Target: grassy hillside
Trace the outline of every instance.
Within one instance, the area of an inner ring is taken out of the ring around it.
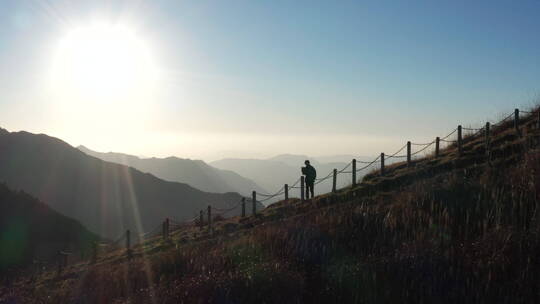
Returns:
[[[44,302],[134,303],[538,303],[540,299],[540,248],[538,207],[540,184],[540,153],[537,149],[540,137],[536,116],[521,121],[522,136],[517,135],[510,122],[503,124],[492,131],[491,153],[486,153],[482,136],[466,138],[462,156],[458,156],[454,144],[444,149],[438,159],[430,155],[415,161],[411,168],[402,163],[391,165],[383,177],[376,172],[367,175],[357,187],[344,189],[335,194],[319,196],[308,202],[293,200],[275,203],[254,217],[228,219],[217,222],[213,233],[193,227],[186,227],[173,233],[172,243],[154,239],[133,249],[134,257],[129,261],[122,250],[102,257],[96,264],[77,264],[61,276],[43,275],[33,287],[20,282],[10,289],[3,288],[3,299],[34,303],[33,298],[48,299]]]

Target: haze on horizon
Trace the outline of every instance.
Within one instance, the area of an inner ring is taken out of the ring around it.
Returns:
[[[538,100],[540,73],[540,40],[535,39],[540,23],[540,1],[452,1],[444,2],[408,1],[342,1],[338,3],[323,1],[94,1],[87,3],[68,1],[7,1],[0,2],[0,125],[11,131],[24,130],[58,137],[75,146],[82,145],[98,151],[113,151],[146,156],[175,156],[211,160],[227,157],[268,157],[284,153],[305,154],[313,156],[345,154],[376,155],[382,151],[393,152],[408,140],[427,141],[447,133],[460,123],[465,126],[496,119],[517,107],[526,108]]]

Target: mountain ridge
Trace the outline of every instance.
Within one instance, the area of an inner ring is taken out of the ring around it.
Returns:
[[[0,133],[0,181],[4,181],[10,188],[24,191],[42,200],[55,210],[67,216],[77,219],[92,231],[106,237],[115,237],[127,229],[132,229],[136,234],[151,230],[167,217],[180,221],[186,220],[196,216],[209,205],[218,208],[228,208],[240,201],[241,195],[231,192],[220,194],[200,191],[186,184],[162,180],[151,174],[141,172],[133,168],[104,161],[88,155],[59,139],[42,134],[34,134],[23,131]],[[238,214],[236,209],[231,215]]]
[[[224,170],[213,167],[201,160],[182,158],[175,156],[171,156],[164,158],[151,157],[149,158],[142,158],[128,154],[116,152],[100,152],[94,151],[84,146],[79,146],[76,148],[87,154],[103,160],[132,167],[146,173],[150,173],[162,179],[175,182],[185,183],[201,191],[217,193],[237,192],[250,197],[252,191],[264,192],[266,191],[254,182],[230,170]]]

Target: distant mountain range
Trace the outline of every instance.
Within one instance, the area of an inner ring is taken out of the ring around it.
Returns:
[[[150,173],[161,179],[189,184],[191,186],[202,191],[218,193],[237,192],[246,196],[251,196],[251,191],[267,192],[252,181],[232,171],[219,169],[210,166],[201,160],[184,159],[175,157],[159,158],[140,158],[136,156],[120,153],[109,152],[105,153],[93,151],[82,145],[77,148],[87,154],[105,161],[116,163],[132,167],[146,173]]]
[[[9,271],[30,265],[33,260],[48,262],[56,261],[58,251],[63,250],[72,252],[76,256],[80,256],[80,252],[89,253],[92,242],[98,239],[96,235],[88,231],[77,221],[62,215],[55,211],[39,200],[23,192],[12,191],[4,184],[0,184],[0,277],[3,273],[7,276]]]
[[[317,169],[317,178],[323,178],[333,171],[334,168],[339,170],[343,168],[353,159],[352,155],[347,162],[323,162],[318,160],[318,158],[301,155],[283,154],[267,159],[236,159],[232,158],[215,161],[210,163],[210,165],[221,169],[234,171],[241,175],[250,179],[265,189],[269,189],[270,193],[275,192],[283,187],[285,183],[291,185],[301,177],[301,168],[304,164],[304,160],[310,160],[310,163]],[[315,186],[315,193],[325,193],[331,191],[332,185],[332,178]],[[339,175],[337,181],[337,186],[342,187],[351,184],[352,179],[350,174]],[[331,156],[320,159],[327,159],[331,160],[338,159],[345,160],[348,156]],[[290,192],[291,197],[298,197],[300,193],[298,189],[291,189]]]
[[[106,162],[88,155],[60,140],[43,134],[38,135],[26,132],[9,132],[0,128],[0,182],[4,182],[12,189],[21,189],[38,198],[60,213],[78,220],[92,231],[109,238],[116,238],[127,229],[132,229],[133,233],[147,231],[157,226],[167,217],[179,220],[186,220],[198,215],[200,210],[206,209],[208,205],[218,208],[225,209],[237,204],[242,197],[236,193],[227,193],[223,194],[203,192],[183,183],[165,181],[150,174],[141,172],[128,166]],[[233,215],[241,212],[239,208],[228,214]]]

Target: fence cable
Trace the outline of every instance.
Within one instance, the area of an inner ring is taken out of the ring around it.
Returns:
[[[152,235],[157,232],[159,232],[160,228],[161,228],[161,224],[156,225],[152,230],[151,230],[145,233],[139,234],[139,237],[144,239],[145,238],[148,236]]]
[[[314,180],[316,181],[321,181],[325,180],[331,176],[333,175],[333,171],[331,171],[327,176],[323,178],[318,178]]]
[[[371,163],[368,164],[363,167],[357,169],[356,171],[359,172],[369,167],[375,163],[380,159],[380,156],[378,156],[378,157],[374,159]]]
[[[282,192],[279,192],[275,194],[272,196],[268,197],[263,200],[258,201],[260,202],[264,202],[275,197],[280,195],[284,193],[284,191],[280,191]]]
[[[196,216],[190,219],[182,221],[179,221],[169,218],[169,221],[173,223],[172,227],[185,227],[185,225],[197,220],[199,216]],[[123,233],[113,241],[108,243],[95,243],[99,246],[109,247],[117,245],[118,243],[127,238],[127,233]],[[357,163],[366,164],[366,165],[355,170],[357,172],[361,171],[371,166],[381,159],[380,155],[370,162],[366,161],[357,161]],[[219,212],[214,215],[223,215],[239,207],[242,203],[242,200],[235,205],[229,208],[224,209],[218,208],[213,209]],[[435,143],[437,141],[433,141],[429,143],[411,143],[411,145],[420,146],[425,146],[421,149],[411,154],[411,155],[416,155],[424,151]],[[282,188],[274,194],[257,193],[261,196],[267,197],[263,200],[258,201],[263,202],[284,193],[286,189]],[[145,233],[138,234],[142,239],[159,231],[162,224],[156,226],[151,230]],[[397,155],[408,145],[406,144],[393,154],[385,157],[386,159],[408,157],[405,155]],[[453,135],[458,129],[457,128],[444,137],[439,139],[440,141],[450,143],[456,143],[458,140],[447,140],[447,138]],[[470,136],[475,136],[484,131],[485,131],[485,127],[479,128],[466,128],[462,127],[463,130],[472,131],[477,131]],[[316,184],[322,183],[332,177],[334,170],[332,170],[329,174],[322,178],[316,179]],[[507,120],[513,116],[515,112],[513,112],[495,124],[492,124],[493,127],[502,125]],[[344,173],[352,173],[352,171],[345,171],[351,166],[352,162],[349,162],[344,168],[339,171],[335,171],[339,174]],[[288,187],[291,189],[296,189],[301,188],[296,186],[301,180],[301,177],[292,185]],[[530,114],[538,113],[537,111],[533,112],[529,111],[520,111],[521,113]],[[34,259],[33,263],[44,263]],[[253,201],[248,199],[244,201]]]
[[[270,194],[262,193],[257,192],[257,196],[266,197],[270,197],[274,195],[275,193],[274,194]],[[276,192],[276,193],[280,191],[281,191],[281,189]]]
[[[470,136],[474,137],[480,134],[485,131],[485,127],[481,127],[483,128],[478,129],[478,131],[477,131]]]
[[[511,118],[514,114],[513,112],[510,114],[509,115],[498,122],[492,125],[495,126],[499,126],[503,124],[507,119]]]
[[[333,169],[326,177],[317,179],[315,181],[321,182],[324,181],[333,175]]]
[[[291,186],[288,187],[290,188],[294,188],[301,180],[299,177],[296,182]]]
[[[457,128],[455,129],[450,133],[444,137],[440,138],[441,141],[446,141],[444,140],[454,134],[457,130]]]
[[[239,202],[235,205],[229,208],[219,209],[221,208],[212,208],[216,211],[221,212],[226,212],[231,211],[239,207],[242,203],[242,201]]]
[[[349,167],[352,165],[352,162],[349,162],[346,166],[337,172],[339,174],[343,172]]]
[[[457,143],[457,140],[450,140],[440,139],[441,142],[452,143]]]
[[[406,155],[397,155],[395,156],[390,157],[392,158],[405,158],[408,156]]]
[[[113,241],[108,243],[101,243],[98,245],[104,247],[108,246],[112,246],[116,245],[124,239],[125,239],[126,235],[125,231],[124,233],[123,233]]]
[[[179,224],[177,225],[183,224],[184,221],[180,221],[172,218],[169,218],[169,222],[173,224]]]
[[[327,180],[331,177],[333,177],[333,171],[332,173],[328,175],[328,176],[323,179],[321,179],[315,182],[315,185],[317,185]]]
[[[397,151],[393,154],[388,156],[385,156],[385,159],[390,159],[392,158],[397,157],[399,156],[395,156],[407,147],[407,144],[406,144],[403,146]]]
[[[264,199],[259,201],[261,203],[263,203],[267,201],[268,200],[272,199],[277,196],[280,195],[281,195],[285,192],[279,192],[281,193],[276,193],[276,195],[268,197]]]
[[[173,226],[181,226],[187,224],[187,223],[195,221],[201,215],[197,215],[192,218],[185,220],[177,220],[169,218],[169,222],[173,224]]]
[[[263,197],[265,197],[265,199],[260,202],[266,201],[272,198],[282,194],[284,193],[284,187],[281,187],[280,189],[273,194],[263,194],[257,193],[257,195],[259,195]],[[300,179],[294,184],[295,186],[300,180]]]
[[[434,141],[432,142],[431,143],[427,145],[423,148],[422,149],[411,154],[411,156],[413,156],[422,152],[428,148],[436,142]]]
[[[258,202],[264,202],[277,196],[285,193],[284,188],[280,188],[275,194],[259,193],[256,194],[266,198]],[[242,203],[242,200],[235,205],[229,208],[214,208],[214,210],[218,212],[214,215],[223,215],[239,207]],[[366,165],[356,169],[356,172],[361,171],[371,166],[381,159],[380,155],[370,162],[368,161],[355,161],[358,163]],[[196,216],[193,218],[183,221],[179,221],[172,219],[168,219],[173,223],[172,227],[184,227],[183,225],[187,224],[196,220],[200,216]],[[424,151],[435,143],[437,141],[433,141],[428,143],[411,143],[411,145],[418,146],[425,146],[421,149],[411,154],[411,156],[416,155]],[[127,234],[123,232],[123,234],[110,243],[100,243],[99,246],[114,246],[116,245],[126,238]],[[406,155],[397,155],[407,147],[407,143],[393,154],[385,157],[385,159],[398,158],[403,158],[408,156]],[[139,234],[142,239],[157,232],[160,230],[161,225],[157,225],[151,230],[145,233]],[[450,143],[456,143],[458,140],[446,140],[455,133],[458,129],[456,128],[447,135],[439,139],[440,141]],[[485,131],[485,127],[479,128],[472,128],[462,127],[463,130],[472,131],[476,132],[471,136],[475,136],[484,131]],[[322,178],[315,179],[315,184],[321,183],[331,178],[334,171],[332,170],[329,174]],[[513,111],[512,113],[491,126],[500,126],[506,121],[514,115]],[[349,162],[346,166],[337,172],[337,174],[347,173],[352,173],[352,171],[345,171],[351,166],[352,162]],[[297,185],[301,180],[301,177],[292,185],[288,187],[291,189],[300,189]],[[537,112],[524,111],[520,111],[522,113],[529,114],[533,114]],[[248,201],[252,201],[249,198]]]
[[[323,178],[316,179],[315,185],[316,185],[330,178],[333,174],[333,169],[328,175]],[[349,162],[345,167],[340,170],[336,172],[338,174],[345,173],[349,173],[353,171],[350,171],[346,172],[345,170],[349,168],[352,164],[352,162]],[[298,189],[301,187],[295,187],[298,182],[300,182],[300,179],[298,179],[296,183],[292,186],[288,187],[291,189]]]
[[[196,216],[192,218],[184,221],[177,224],[172,225],[173,228],[177,228],[172,230],[173,231],[180,230],[178,229],[184,228],[190,225],[190,224],[194,224],[194,222],[201,216]]]
[[[473,131],[479,131],[483,129],[484,128],[472,128],[462,127],[462,130]]]
[[[373,161],[363,161],[357,160],[357,163],[364,164],[368,164],[372,162]]]

